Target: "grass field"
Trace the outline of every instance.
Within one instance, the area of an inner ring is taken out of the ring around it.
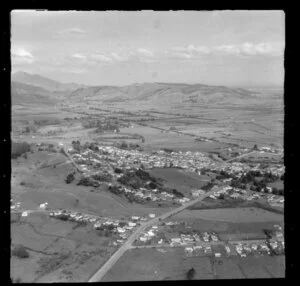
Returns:
[[[238,257],[218,258],[218,259],[200,256],[198,257],[185,257],[183,248],[174,248],[168,249],[163,253],[153,249],[135,249],[126,252],[107,274],[103,278],[103,282],[116,281],[129,281],[182,280],[186,280],[186,274],[189,269],[194,268],[196,272],[194,279],[206,279],[263,278],[284,277],[285,267],[285,256],[272,257],[268,256],[250,257],[246,259]]]
[[[284,213],[284,209],[280,207],[275,207],[271,206],[267,203],[265,199],[251,201],[240,199],[230,199],[220,200],[222,199],[215,200],[208,197],[206,198],[200,202],[188,208],[190,210],[196,210],[213,209],[217,209],[222,208],[220,209],[231,208],[243,208],[248,207],[253,208],[253,207],[262,209],[279,214],[283,215]]]
[[[258,222],[275,221],[280,222],[284,220],[282,215],[267,211],[262,209],[256,208],[234,208],[230,209],[230,208],[223,209],[219,208],[219,209],[194,210],[185,210],[174,216],[174,219],[178,218],[185,219],[199,219],[219,221],[227,222],[246,223]]]
[[[11,225],[12,246],[20,244],[24,246],[30,252],[30,257],[22,260],[14,257],[11,260],[12,269],[11,276],[15,279],[19,277],[24,282],[50,282],[67,281],[71,282],[86,281],[89,277],[111,254],[116,249],[108,245],[110,241],[110,237],[99,237],[91,226],[81,227],[76,227],[76,223],[70,222],[60,221],[49,217],[45,214],[34,213],[25,218],[21,218],[21,221]],[[26,270],[26,274],[24,276],[24,270]]]
[[[184,194],[190,194],[191,189],[199,189],[210,181],[210,177],[208,176],[199,176],[195,174],[193,174],[189,172],[185,172],[182,170],[174,168],[155,168],[148,171],[150,174],[156,177],[163,179],[167,186],[171,187],[169,188],[174,188],[180,191]]]

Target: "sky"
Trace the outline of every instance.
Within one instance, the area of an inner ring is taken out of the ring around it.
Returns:
[[[153,82],[196,83],[233,86],[282,85],[284,80],[285,15],[283,11],[163,11],[49,11],[15,10],[11,12],[11,50],[12,72],[21,71],[42,75],[63,82],[72,82],[90,85],[128,85],[134,83]]]

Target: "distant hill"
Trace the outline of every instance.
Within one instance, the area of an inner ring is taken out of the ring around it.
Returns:
[[[127,101],[131,100],[140,101],[168,102],[172,101],[172,102],[209,103],[223,103],[234,100],[243,101],[250,99],[256,99],[260,92],[251,91],[241,88],[231,88],[223,86],[213,86],[201,84],[150,83],[144,83],[142,84],[134,84],[127,86],[118,87],[114,86],[97,86],[81,88],[70,93],[71,99],[88,98],[93,100],[106,101]]]
[[[42,88],[27,84],[12,81],[11,84],[11,95],[12,105],[49,105],[54,105],[56,101],[55,99],[49,91]]]
[[[38,75],[19,71],[19,72],[13,73],[11,79],[13,80],[11,81],[27,84],[45,89],[53,92],[55,91],[59,92],[60,91],[72,91],[76,89],[85,86],[73,83],[62,83],[58,81],[54,80]]]

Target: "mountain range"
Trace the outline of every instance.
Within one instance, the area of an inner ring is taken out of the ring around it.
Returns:
[[[260,92],[241,88],[235,88],[223,86],[217,86],[201,84],[167,83],[156,82],[150,83],[133,84],[125,86],[89,86],[72,83],[63,83],[38,75],[31,74],[23,72],[17,72],[12,75],[12,104],[44,104],[42,105],[52,104],[63,99],[78,101],[88,99],[94,101],[107,102],[120,101],[141,101],[145,102],[149,101],[159,104],[175,103],[208,104],[245,103],[252,100],[255,101],[261,96]]]

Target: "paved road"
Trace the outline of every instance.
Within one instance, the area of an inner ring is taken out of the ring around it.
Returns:
[[[246,153],[239,156],[233,158],[225,161],[226,162],[234,161],[235,160],[249,155],[255,153],[259,151],[252,151],[247,153]]]
[[[112,267],[118,260],[128,249],[132,248],[132,244],[135,240],[140,234],[142,232],[147,228],[154,224],[159,222],[160,218],[162,220],[179,212],[201,201],[206,197],[213,193],[215,191],[210,191],[196,199],[189,202],[160,216],[142,224],[139,228],[135,230],[123,245],[114,253],[96,273],[90,278],[88,282],[96,282],[101,281],[101,280],[104,276]]]

